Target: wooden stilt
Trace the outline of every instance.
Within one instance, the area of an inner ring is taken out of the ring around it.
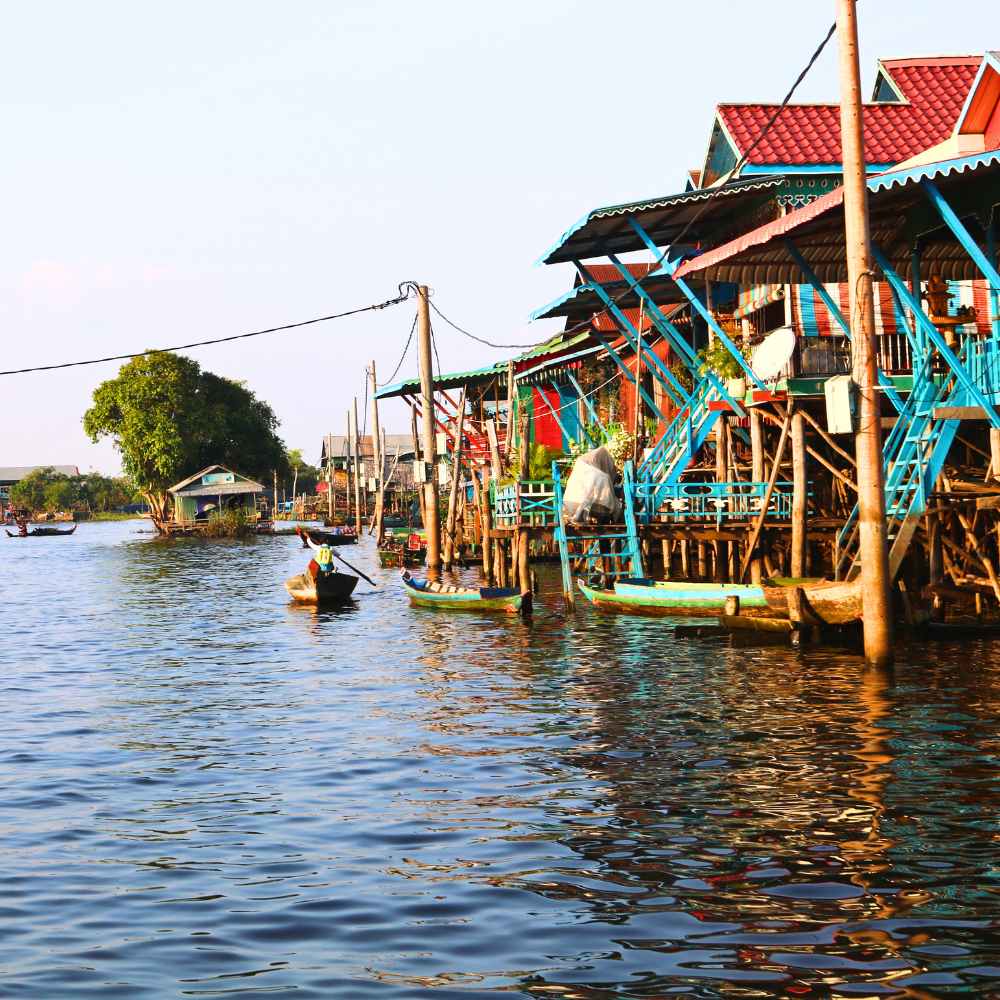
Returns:
[[[807,510],[807,488],[808,490],[805,439],[805,423],[801,410],[793,411],[791,429],[793,476],[791,551],[791,576],[795,578],[805,578],[808,574],[806,526]]]
[[[763,444],[763,417],[758,409],[749,409],[751,447],[751,478],[753,482],[765,482],[765,458]],[[754,556],[750,562],[750,580],[755,583],[760,583],[763,575],[761,558]]]

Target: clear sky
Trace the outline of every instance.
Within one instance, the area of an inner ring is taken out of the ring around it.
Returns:
[[[833,19],[833,0],[716,0],[712,4],[656,0],[508,0],[500,5],[451,0],[304,0],[279,4],[251,0],[54,2],[6,5],[0,44],[4,140],[0,262],[1,369],[141,350],[295,321],[389,298],[403,279],[428,283],[444,313],[491,340],[518,343],[536,342],[556,327],[527,323],[528,314],[569,287],[569,266],[535,267],[538,256],[591,207],[682,190],[685,170],[702,161],[717,101],[780,100]],[[414,313],[409,304],[379,314],[190,352],[205,368],[246,383],[275,408],[285,442],[316,461],[323,432],[343,432],[350,399],[363,393],[364,366],[374,358],[384,379],[398,361]],[[119,463],[111,444],[89,444],[80,425],[94,387],[118,370],[110,365],[1,378],[0,465],[58,463],[115,472]],[[984,0],[860,0],[863,85],[870,90],[877,57],[977,53],[1000,46],[995,3]],[[436,329],[444,369],[475,368],[511,353],[483,348],[438,323]],[[795,99],[837,100],[836,49],[832,42]],[[409,426],[398,402],[382,415],[391,432]],[[413,352],[401,374],[417,370]]]

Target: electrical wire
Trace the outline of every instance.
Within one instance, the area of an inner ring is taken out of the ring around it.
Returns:
[[[417,325],[418,316],[415,312],[409,334],[401,356],[391,376],[384,382],[378,384],[378,388],[382,388],[393,383],[401,368],[410,348]]]
[[[0,376],[13,375],[91,365],[114,361],[135,359],[149,354],[177,351],[246,339],[267,334],[282,332],[369,312],[382,310],[401,303],[410,298],[410,294],[414,286],[412,282],[403,282],[398,286],[399,294],[391,299],[346,311],[279,326],[238,334],[168,347],[149,349],[143,351],[72,362],[66,362],[5,371],[0,371]]]
[[[644,277],[638,278],[616,297],[611,300],[611,304],[587,318],[565,328],[558,336],[565,336],[591,327],[596,316],[607,311],[613,306],[618,306],[628,295],[642,286],[643,281],[659,268],[665,260],[671,246],[679,244],[712,204],[732,178],[738,174],[753,152],[766,137],[836,32],[836,21],[830,27],[774,112],[767,120],[754,140],[717,186],[701,204],[679,233],[671,239],[671,244],[659,254]],[[477,336],[459,326],[442,313],[433,301],[429,299],[431,308],[449,325],[467,337],[484,345],[496,348],[526,348],[542,346],[555,338],[551,337],[537,343],[524,345],[498,344]]]

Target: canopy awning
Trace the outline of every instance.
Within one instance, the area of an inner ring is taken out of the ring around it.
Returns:
[[[634,218],[658,246],[669,246],[682,239],[687,243],[701,242],[712,232],[727,224],[735,212],[744,213],[754,201],[766,201],[770,190],[788,182],[784,176],[738,180],[718,188],[700,189],[657,198],[595,209],[564,233],[556,244],[543,255],[541,262],[548,264],[589,259],[609,253],[623,253],[647,248],[629,223]]]
[[[501,375],[506,376],[507,362],[501,362],[479,369],[438,375],[433,378],[433,389],[441,390],[482,385]],[[376,399],[385,399],[418,394],[422,391],[419,377],[409,379],[383,387],[376,392]]]
[[[920,185],[923,180],[933,180],[947,200],[954,203],[960,216],[977,215],[980,232],[973,233],[985,250],[984,228],[994,207],[1000,204],[1000,150],[877,175],[867,179],[872,242],[882,250],[899,273],[909,273],[914,246],[919,245],[923,270],[954,281],[981,278],[978,268],[927,199]],[[791,240],[822,283],[846,282],[847,270],[844,234],[843,190],[839,188],[809,204],[682,264],[675,274],[680,278],[696,278],[747,285],[770,283],[799,284],[805,280],[785,241]]]

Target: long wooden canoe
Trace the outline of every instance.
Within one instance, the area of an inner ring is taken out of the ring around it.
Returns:
[[[776,617],[787,617],[789,613],[789,598],[794,590],[801,589],[803,598],[802,618],[805,625],[843,625],[861,620],[862,606],[860,580],[846,581],[803,581],[800,587],[794,586],[795,580],[784,586],[763,585],[763,590],[766,603]]]
[[[767,608],[763,588],[758,585],[664,581],[630,578],[616,581],[613,589],[602,589],[589,586],[582,580],[578,580],[579,589],[593,605],[603,611],[652,616],[705,616],[716,617],[724,612],[727,598],[739,597],[741,612],[754,613]]]
[[[418,579],[405,571],[401,577],[405,589],[412,603],[419,606],[456,610],[483,611],[496,611],[514,614],[521,609],[524,597],[519,590],[510,588],[470,588]]]
[[[285,586],[294,601],[298,603],[319,604],[327,603],[332,604],[345,602],[350,598],[358,582],[358,577],[334,572],[318,573],[315,578],[308,570],[287,580]]]
[[[61,529],[49,527],[44,527],[32,528],[25,534],[13,533],[5,529],[7,536],[11,538],[28,537],[56,537],[72,535],[75,531],[77,526],[75,525],[69,529]]]

